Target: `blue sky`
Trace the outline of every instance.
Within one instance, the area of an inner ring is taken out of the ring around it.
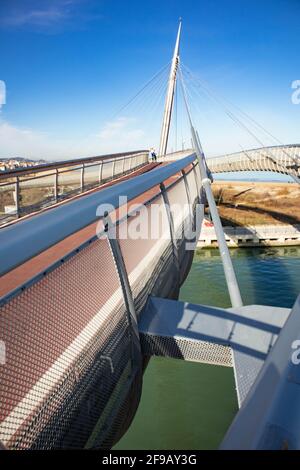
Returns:
[[[299,143],[300,106],[291,102],[291,83],[300,78],[299,58],[300,44],[299,28],[300,0],[183,0],[138,1],[102,0],[0,0],[0,79],[6,83],[6,103],[0,108],[0,157],[19,156],[55,159],[158,146],[163,99],[154,108],[152,96],[116,115],[116,111],[152,76],[170,61],[174,44],[179,16],[183,17],[181,61],[210,85],[212,89],[248,113],[284,143]],[[259,146],[249,135],[230,121],[224,111],[204,95],[197,98],[191,91],[193,115],[207,156]],[[174,123],[170,147],[188,145],[190,138],[181,110],[179,96],[178,105],[177,140]],[[273,143],[264,137],[263,144]]]

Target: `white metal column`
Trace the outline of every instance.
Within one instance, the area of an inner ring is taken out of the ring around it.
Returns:
[[[171,67],[170,72],[167,92],[164,111],[160,142],[159,156],[163,157],[166,155],[170,126],[173,104],[176,81],[177,71],[179,59],[179,48],[181,29],[181,21],[180,19],[178,30]]]

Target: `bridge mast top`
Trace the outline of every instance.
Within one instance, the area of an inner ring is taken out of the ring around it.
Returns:
[[[159,156],[165,156],[167,151],[167,147],[170,127],[171,118],[173,106],[174,94],[175,89],[177,72],[179,60],[179,49],[181,30],[181,20],[180,18],[176,41],[172,60],[169,78],[166,98],[164,112],[161,134],[160,143]]]

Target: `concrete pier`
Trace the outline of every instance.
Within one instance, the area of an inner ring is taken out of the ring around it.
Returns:
[[[245,246],[249,247],[258,246],[295,246],[300,245],[300,225],[258,225],[254,226],[240,227],[226,226],[224,227],[225,237],[229,247],[238,247]],[[198,242],[197,247],[218,247],[217,240],[213,224],[205,219],[203,224]]]

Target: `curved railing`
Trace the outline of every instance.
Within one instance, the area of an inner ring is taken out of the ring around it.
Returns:
[[[209,168],[212,173],[232,172],[241,171],[270,171],[289,175],[300,179],[300,145],[298,144],[293,145],[289,145],[258,148],[259,149],[248,150],[207,159],[207,163]]]
[[[121,153],[50,163],[27,168],[21,168],[0,173],[0,224],[19,217],[62,200],[83,192],[133,171],[148,163],[148,150],[139,150],[125,153]]]
[[[96,210],[99,204],[107,204],[117,208],[119,204],[119,196],[126,195],[129,201],[162,182],[183,169],[189,164],[196,160],[196,154],[191,155],[131,179],[122,182],[117,185],[103,189],[100,193],[95,192],[87,195],[83,198],[79,198],[53,208],[48,211],[37,214],[33,217],[22,220],[17,224],[4,227],[0,230],[0,275],[18,265],[75,232],[97,220]]]
[[[110,447],[126,429],[137,407],[141,390],[142,354],[138,337],[137,320],[149,296],[177,297],[179,289],[190,267],[193,251],[187,251],[186,242],[195,231],[194,227],[199,198],[200,180],[199,167],[194,153],[185,158],[152,170],[96,192],[92,192],[0,229],[1,289],[0,308],[0,345],[2,352],[0,390],[0,446],[10,449],[34,449]],[[150,231],[146,237],[122,237],[123,229],[127,227],[129,236],[143,220]],[[116,237],[112,237],[107,229],[108,221],[116,228]],[[143,206],[139,217],[133,205]],[[99,205],[105,210],[100,216]],[[128,205],[121,197],[127,196]],[[193,237],[195,243],[198,237],[196,233]]]

